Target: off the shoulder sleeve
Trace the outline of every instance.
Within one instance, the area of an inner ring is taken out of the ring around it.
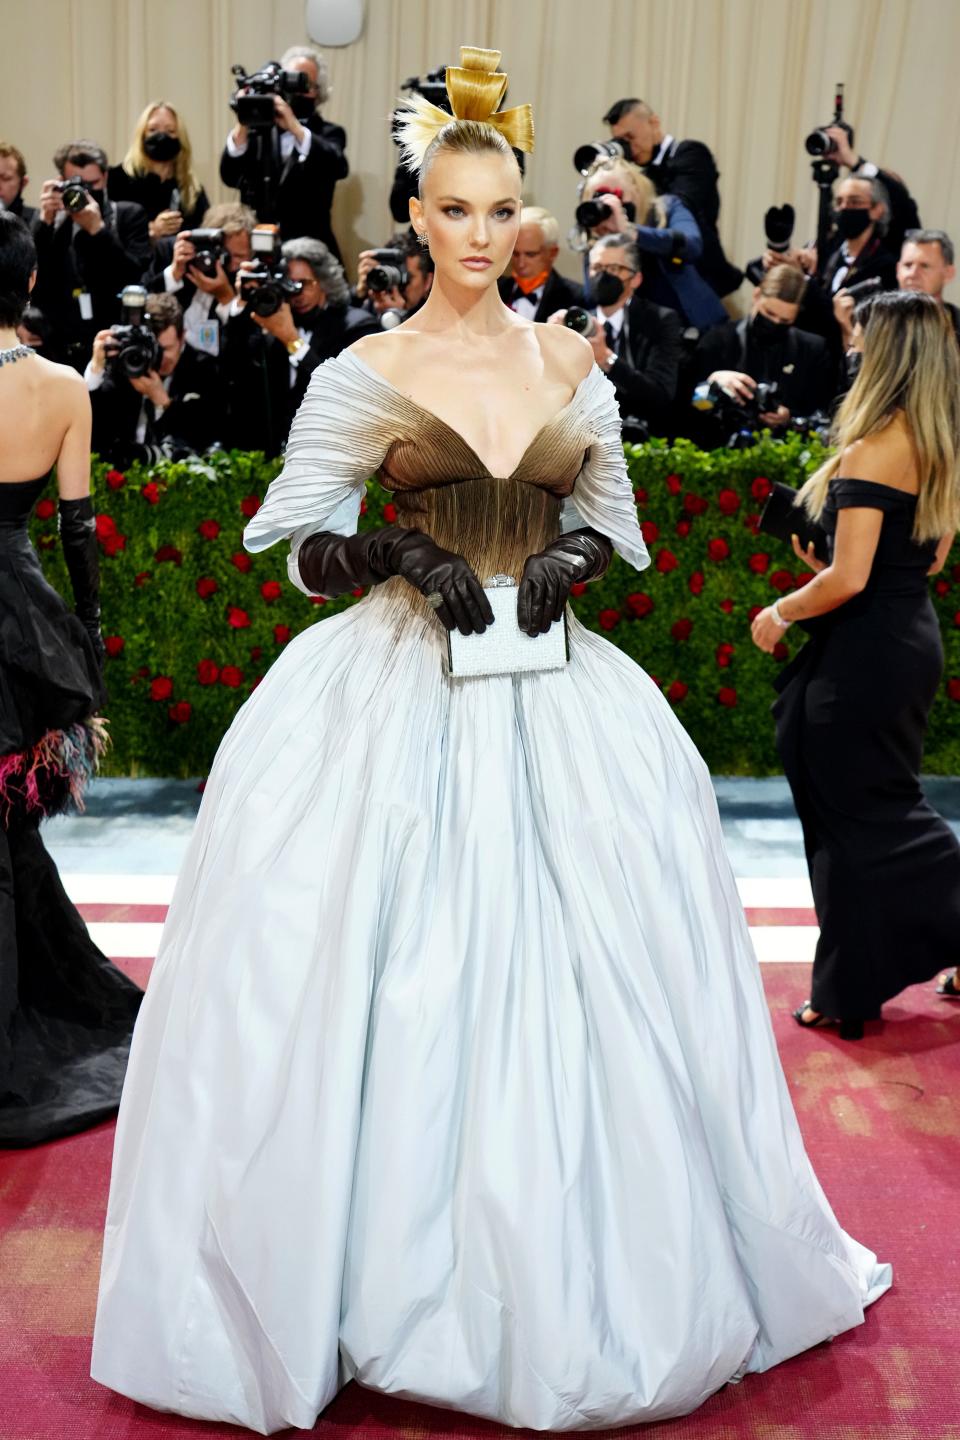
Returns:
[[[830,498],[837,509],[854,508],[871,508],[887,513],[901,509],[915,501],[915,496],[882,483],[854,478],[842,478],[831,481]]]
[[[561,506],[561,532],[566,533],[579,528],[590,527],[607,536],[623,559],[640,571],[650,565],[650,558],[640,530],[632,488],[627,471],[621,440],[621,419],[612,384],[598,367],[594,368],[582,384],[579,398],[583,408],[583,417],[590,439],[589,455],[576,481],[573,493]]]
[[[321,530],[347,535],[355,533],[366,480],[380,465],[391,442],[381,394],[363,368],[346,353],[322,364],[315,370],[291,428],[282,471],[269,486],[263,504],[244,531],[244,545],[250,552],[259,552],[288,537],[292,541],[288,572],[293,584],[304,590],[295,559],[302,543],[311,534]]]

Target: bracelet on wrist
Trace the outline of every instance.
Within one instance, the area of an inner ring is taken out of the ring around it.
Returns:
[[[777,624],[781,629],[786,630],[794,622],[782,616],[779,606],[779,599],[770,606],[770,613]]]

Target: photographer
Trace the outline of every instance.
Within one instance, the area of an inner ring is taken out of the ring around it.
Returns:
[[[307,78],[307,89],[289,101],[279,94],[273,94],[274,126],[262,137],[267,150],[266,164],[246,125],[238,123],[228,136],[220,164],[220,178],[225,185],[240,190],[240,199],[264,221],[279,224],[282,239],[312,237],[322,241],[336,259],[341,257],[332,229],[330,216],[336,182],[347,177],[349,168],[345,154],[346,134],[342,127],[323,120],[319,110],[330,94],[328,67],[322,52],[312,46],[297,46],[287,50],[280,63],[283,71],[303,73]]]
[[[823,133],[830,139],[833,147],[827,157],[849,170],[851,179],[879,180],[883,188],[888,207],[886,237],[887,248],[895,255],[899,253],[907,230],[919,228],[921,224],[916,204],[901,177],[892,172],[879,168],[856,153],[853,146],[853,130],[844,124],[826,126]]]
[[[614,385],[623,421],[640,420],[651,432],[660,435],[670,428],[664,421],[664,414],[675,398],[683,349],[683,325],[675,311],[649,302],[638,293],[643,281],[640,254],[631,231],[604,236],[592,246],[589,258],[589,278],[593,325],[586,333],[597,362]],[[548,323],[570,323],[567,309],[553,313]]]
[[[381,318],[388,312],[404,318],[421,308],[433,284],[434,264],[428,250],[420,245],[410,230],[392,235],[383,248],[361,252],[358,258],[358,279],[353,294],[357,302],[372,315]],[[391,276],[391,270],[397,271],[398,284],[384,284]],[[372,273],[377,283],[372,285],[368,283]]]
[[[164,100],[147,105],[137,121],[131,143],[121,165],[111,167],[108,176],[108,189],[113,199],[140,204],[148,216],[150,239],[154,242],[200,224],[200,217],[209,206],[209,200],[192,167],[192,151],[187,128],[174,107]]]
[[[581,201],[577,208],[577,222],[592,238],[631,231],[646,260],[646,290],[653,303],[676,310],[687,324],[701,331],[728,319],[722,303],[696,267],[703,250],[700,228],[684,202],[672,194],[657,196],[653,184],[638,166],[622,158],[600,158],[589,169],[580,187]]]
[[[260,450],[271,456],[280,452],[313,370],[326,359],[332,358],[364,334],[380,333],[380,322],[367,311],[350,305],[350,292],[341,266],[323,243],[308,237],[284,243],[277,272],[283,281],[253,273],[252,265],[241,266],[238,291],[225,332],[225,371],[229,388],[230,444],[238,448]],[[269,292],[269,314],[258,313],[257,290]],[[298,287],[296,293],[288,294],[289,287]]]
[[[251,237],[257,219],[249,207],[233,202],[210,207],[203,216],[201,231],[195,238],[192,231],[184,230],[173,239],[160,240],[155,247],[153,263],[142,281],[149,292],[175,294],[184,312],[184,333],[188,345],[215,356],[221,353],[222,327],[226,324],[235,294],[235,281],[240,265],[252,258]]]
[[[948,315],[955,334],[960,340],[960,309],[943,300],[943,290],[955,277],[955,255],[953,243],[944,230],[917,230],[907,232],[897,266],[897,289],[930,295],[942,305]],[[835,315],[843,336],[844,349],[848,353],[854,346],[854,335],[857,324],[857,297],[842,289],[834,301]]]
[[[11,143],[0,140],[0,212],[6,211],[20,217],[28,226],[32,226],[38,211],[33,207],[27,206],[23,200],[23,194],[29,182],[25,159],[21,151]]]
[[[542,322],[559,310],[584,304],[582,287],[558,274],[554,267],[559,251],[559,226],[554,216],[541,207],[522,206],[520,224],[512,258],[512,275],[502,277],[498,283],[502,300],[525,319]]]
[[[694,356],[693,382],[716,386],[733,405],[721,402],[715,409],[692,411],[688,432],[701,448],[712,449],[723,443],[731,421],[736,419],[733,407],[742,407],[744,422],[781,430],[798,416],[807,417],[827,410],[834,396],[833,369],[824,339],[798,330],[796,323],[807,281],[794,266],[782,265],[769,269],[754,291],[750,317],[713,328],[701,337]],[[759,384],[776,385],[776,405],[751,413]]]
[[[720,202],[718,187],[719,174],[713,155],[705,143],[692,140],[678,140],[664,132],[662,122],[649,105],[637,98],[626,98],[613,103],[603,118],[613,137],[627,148],[626,157],[641,167],[661,195],[673,195],[683,202],[697,222],[702,238],[702,254],[698,263],[700,272],[719,297],[736,291],[742,280],[742,273],[726,259],[718,233]]]
[[[61,179],[44,181],[33,230],[38,256],[38,278],[33,299],[51,323],[58,351],[80,370],[89,355],[94,335],[119,317],[118,292],[125,284],[138,282],[151,257],[146,214],[139,205],[108,199],[106,188],[108,164],[105,152],[91,140],[81,140],[62,145],[53,158]]]
[[[182,309],[173,295],[151,295],[146,298],[144,324],[155,336],[155,364],[141,374],[125,374],[122,349],[114,330],[102,329],[95,338],[92,357],[84,374],[93,408],[93,450],[122,468],[136,459],[151,460],[159,453],[175,460],[207,449],[220,435],[223,408],[217,361],[184,345]]]

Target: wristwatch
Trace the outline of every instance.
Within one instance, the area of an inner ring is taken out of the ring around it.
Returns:
[[[286,343],[286,347],[292,363],[298,363],[304,352],[308,349],[308,345],[306,341],[301,335],[294,340]]]

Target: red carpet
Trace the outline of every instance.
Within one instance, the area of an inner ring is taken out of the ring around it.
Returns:
[[[847,1044],[826,1033],[802,1033],[786,1012],[806,994],[807,966],[775,965],[762,967],[784,1062],[813,1162],[843,1225],[895,1267],[894,1289],[869,1312],[864,1327],[775,1369],[727,1388],[689,1418],[638,1430],[602,1433],[688,1440],[960,1440],[960,1152],[960,1005],[950,1007],[919,986],[888,1007],[888,1021],[859,1044]],[[207,1425],[151,1413],[103,1390],[88,1379],[88,1359],[113,1127],[108,1127],[30,1152],[0,1152],[0,1440],[139,1440],[143,1437],[194,1437],[250,1434],[233,1427]],[[384,1399],[351,1385],[333,1402],[315,1429],[326,1440],[372,1437],[493,1436],[519,1433],[440,1410]]]

